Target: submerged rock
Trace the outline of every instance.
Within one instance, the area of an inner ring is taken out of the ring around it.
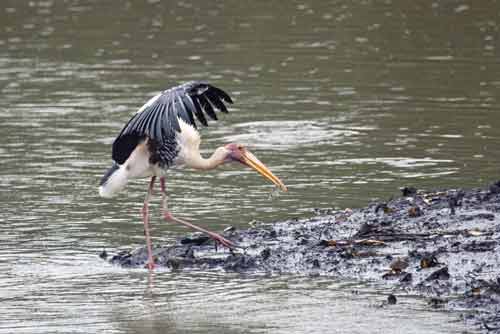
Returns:
[[[339,211],[331,210],[312,218],[257,225],[245,230],[228,229],[224,235],[244,248],[234,252],[214,244],[212,240],[198,234],[180,239],[175,245],[155,245],[153,251],[156,264],[174,270],[216,269],[244,273],[281,273],[307,275],[330,275],[338,278],[378,281],[383,281],[396,289],[415,292],[428,297],[433,305],[442,304],[452,309],[464,310],[464,320],[492,333],[500,333],[500,195],[500,181],[485,189],[423,192],[410,187],[402,188],[404,197],[381,203],[374,203],[364,208]],[[116,254],[109,261],[114,264],[126,267],[144,267],[147,260],[145,247]]]

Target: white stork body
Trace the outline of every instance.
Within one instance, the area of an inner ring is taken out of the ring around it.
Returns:
[[[148,227],[148,203],[152,194],[155,178],[160,177],[164,216],[169,221],[176,222],[205,233],[228,248],[235,248],[235,244],[219,235],[177,218],[167,211],[165,187],[165,177],[168,169],[185,166],[200,170],[212,169],[226,162],[236,161],[251,167],[285,191],[287,187],[272,172],[244,147],[238,144],[228,144],[219,148],[208,158],[204,158],[200,155],[199,148],[201,139],[196,127],[195,117],[202,125],[207,125],[206,115],[215,120],[217,119],[214,109],[228,113],[224,103],[233,103],[228,94],[218,88],[203,82],[191,82],[166,90],[148,100],[128,122],[114,141],[112,152],[113,164],[100,181],[99,194],[103,197],[112,197],[125,187],[130,179],[137,178],[152,177],[143,207],[143,219],[148,251],[148,268],[153,269],[154,263]]]
[[[118,169],[110,175],[108,181],[103,184],[99,187],[99,192],[100,196],[108,198],[115,196],[117,193],[124,189],[130,179],[150,177],[154,176],[161,177],[165,177],[169,168],[181,168],[185,166],[196,169],[205,169],[210,165],[211,159],[204,159],[199,152],[199,148],[201,140],[199,132],[192,126],[184,122],[182,119],[178,118],[179,124],[181,131],[176,134],[176,139],[178,147],[178,153],[170,167],[162,167],[157,163],[152,165],[150,162],[151,153],[148,148],[147,143],[147,138],[137,145],[123,165],[118,165]],[[138,112],[142,112],[143,107]]]

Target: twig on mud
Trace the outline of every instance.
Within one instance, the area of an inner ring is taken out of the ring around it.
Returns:
[[[361,239],[357,240],[322,240],[319,245],[327,246],[342,247],[354,245],[373,246],[384,246],[385,242],[380,240],[370,239]]]
[[[436,231],[433,233],[400,233],[389,231],[371,231],[368,233],[363,234],[363,236],[376,239],[385,242],[411,241],[420,240],[427,240],[434,239],[438,237],[453,236],[462,235],[466,237],[475,237],[479,236],[490,235],[494,233],[490,231],[480,231],[476,229],[472,230],[464,229],[465,230],[441,231]]]

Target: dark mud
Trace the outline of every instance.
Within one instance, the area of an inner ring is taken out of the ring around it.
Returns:
[[[429,299],[429,307],[459,310],[467,324],[473,328],[492,333],[500,333],[500,181],[485,189],[464,190],[456,189],[433,192],[424,192],[409,188],[402,189],[403,197],[383,203],[375,203],[360,209],[320,212],[317,217],[258,225],[244,230],[227,229],[223,235],[243,246],[244,250],[231,252],[221,247],[217,249],[212,241],[203,236],[196,235],[180,239],[176,245],[155,245],[154,250],[156,265],[174,270],[213,269],[244,273],[257,273],[315,275],[326,275],[341,279],[352,279],[383,282],[394,289],[393,293],[402,299],[406,293],[423,295]],[[147,258],[145,247],[113,255],[109,262],[126,267],[144,267]]]

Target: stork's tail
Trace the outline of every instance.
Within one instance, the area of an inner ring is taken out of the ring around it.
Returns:
[[[114,161],[113,164],[103,176],[100,182],[99,193],[101,197],[109,198],[113,196],[117,193],[124,188],[128,181],[128,174],[126,169],[124,165],[119,165]]]

